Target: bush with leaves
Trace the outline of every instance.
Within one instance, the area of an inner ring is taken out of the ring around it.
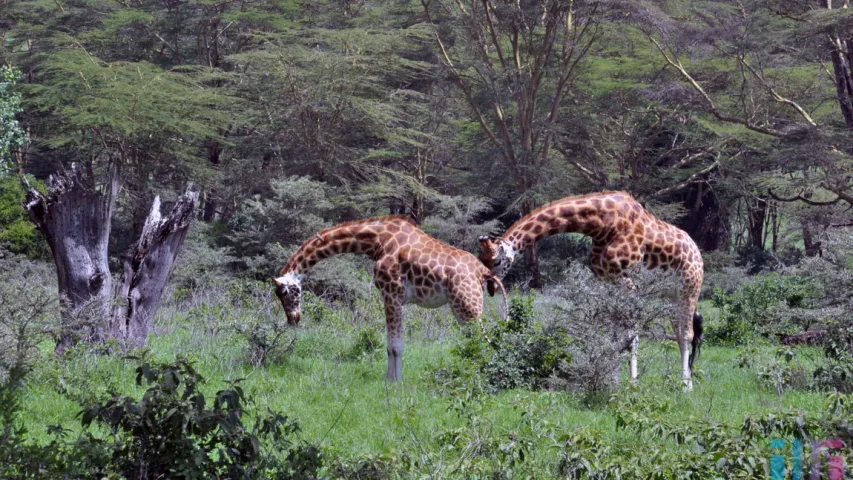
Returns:
[[[39,343],[50,338],[55,326],[58,309],[55,292],[54,273],[48,265],[11,255],[0,257],[0,300],[0,381],[13,370],[18,369],[25,372],[29,369]]]
[[[31,258],[47,259],[50,255],[48,247],[42,236],[37,231],[34,224],[30,221],[27,213],[23,205],[26,193],[18,178],[11,176],[6,176],[0,173],[0,248],[4,248],[13,253],[25,255]],[[44,191],[44,183],[28,175],[28,180],[35,188]],[[0,250],[0,256],[4,255]]]
[[[245,201],[239,212],[232,216],[227,227],[232,232],[228,237],[228,243],[238,255],[238,262],[247,276],[257,279],[266,279],[280,270],[298,247],[317,232],[332,225],[325,219],[338,217],[330,197],[330,185],[303,177],[293,177],[282,180],[273,181],[270,186],[271,191]],[[372,261],[364,256],[347,255],[328,258],[314,267],[307,279],[307,287],[313,291],[321,291],[333,297],[370,297],[371,283],[362,272],[372,272]]]
[[[374,326],[367,325],[358,329],[355,335],[355,339],[348,351],[344,353],[344,358],[348,360],[355,360],[366,357],[372,357],[384,347],[384,342],[381,337],[380,330]]]
[[[22,72],[17,68],[4,65],[0,65],[0,176],[8,170],[11,163],[12,151],[21,146],[27,141],[27,135],[16,117],[22,111],[21,104],[21,96],[13,90],[15,84],[22,79]]]
[[[790,309],[802,308],[808,306],[816,287],[808,279],[798,276],[784,276],[774,273],[759,276],[749,282],[742,284],[734,293],[728,294],[717,288],[713,298],[713,303],[720,311],[719,322],[711,323],[706,329],[706,340],[718,345],[741,345],[760,339],[774,339],[778,334],[795,333],[800,329],[791,321],[791,316],[784,314]]]
[[[815,387],[832,391],[839,391],[845,393],[853,393],[853,319],[849,317],[829,324],[823,337],[822,344],[825,360],[823,364],[817,367],[813,373]]]
[[[511,297],[509,313],[506,320],[499,319],[490,324],[466,325],[458,344],[451,349],[452,365],[440,367],[436,372],[437,381],[446,385],[477,383],[482,375],[482,387],[491,392],[516,388],[542,388],[548,386],[548,381],[561,364],[572,361],[566,350],[571,338],[558,325],[537,323],[533,295]]]
[[[86,406],[81,413],[82,425],[87,428],[94,423],[110,428],[112,439],[106,442],[112,455],[106,467],[127,478],[256,478],[270,475],[268,468],[280,469],[278,478],[286,478],[295,471],[286,463],[291,460],[296,466],[295,470],[315,472],[320,468],[322,455],[315,455],[316,463],[307,466],[304,461],[306,446],[294,446],[290,438],[299,432],[298,424],[282,415],[271,411],[258,415],[251,429],[242,421],[249,402],[237,379],[217,392],[211,405],[200,389],[203,379],[188,361],[180,359],[170,364],[151,364],[144,361],[136,370],[137,385],[149,385],[141,400],[116,394],[107,400]],[[282,462],[263,458],[277,450],[287,450],[286,461]],[[270,451],[264,452],[262,446],[263,441],[270,441]]]
[[[487,198],[478,197],[458,196],[454,197],[446,196],[440,196],[433,213],[425,218],[422,223],[422,229],[429,234],[451,245],[471,251],[477,249],[477,238],[484,235],[492,235],[501,230],[501,226],[497,219],[480,223],[482,217],[494,207]]]
[[[613,398],[612,407],[617,415],[617,428],[625,432],[625,442],[609,443],[601,440],[594,432],[579,429],[558,436],[557,448],[561,458],[557,470],[561,478],[576,479],[637,478],[665,479],[672,478],[686,479],[733,478],[763,480],[769,477],[770,440],[777,437],[803,440],[806,447],[805,458],[809,458],[810,438],[840,438],[849,444],[853,437],[853,425],[849,422],[853,415],[853,397],[835,394],[830,395],[828,410],[822,416],[809,416],[800,411],[794,410],[746,417],[741,426],[726,425],[703,419],[691,418],[686,421],[673,421],[672,404],[664,400],[650,400],[630,392]],[[675,444],[675,448],[662,446],[660,440],[667,440]],[[848,463],[852,456],[848,449],[845,453]],[[641,443],[645,448],[636,448]]]

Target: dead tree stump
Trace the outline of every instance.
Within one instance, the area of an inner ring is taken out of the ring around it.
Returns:
[[[73,164],[71,170],[49,176],[47,196],[28,185],[26,208],[31,219],[49,244],[57,271],[59,293],[61,300],[61,323],[55,351],[60,354],[80,341],[101,342],[108,338],[115,338],[128,347],[141,347],[146,345],[151,323],[185,237],[198,199],[198,193],[189,189],[178,199],[169,216],[161,217],[159,196],[155,199],[139,240],[126,261],[120,285],[113,291],[108,262],[108,247],[112,217],[119,188],[118,169],[113,169],[108,184],[97,185],[90,170],[85,177],[77,164]]]

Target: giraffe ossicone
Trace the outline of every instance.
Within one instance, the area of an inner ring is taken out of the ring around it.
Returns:
[[[701,252],[687,233],[651,214],[628,193],[615,191],[567,197],[545,205],[526,215],[513,224],[502,237],[480,237],[481,253],[479,258],[495,277],[504,277],[521,251],[532,247],[538,240],[555,234],[572,232],[581,233],[592,238],[590,265],[596,276],[604,280],[632,285],[627,274],[633,265],[641,264],[650,270],[672,271],[679,279],[678,306],[674,315],[673,324],[680,350],[684,385],[688,390],[692,389],[692,367],[700,352],[702,316],[698,311],[698,300],[704,274]],[[632,377],[637,370],[632,364]],[[632,350],[636,349],[636,342],[632,342]]]
[[[285,311],[289,324],[297,325],[301,318],[301,300],[302,282],[309,270],[318,262],[331,256],[346,253],[358,253],[367,255],[375,260],[373,284],[380,290],[385,306],[388,356],[389,360],[387,378],[392,381],[402,380],[403,335],[402,306],[409,302],[428,308],[435,308],[449,303],[454,314],[461,323],[480,318],[483,311],[483,292],[486,287],[493,296],[495,286],[499,286],[506,299],[501,282],[471,253],[455,248],[427,235],[409,217],[396,215],[345,223],[321,231],[308,239],[291,257],[275,281],[277,295]]]

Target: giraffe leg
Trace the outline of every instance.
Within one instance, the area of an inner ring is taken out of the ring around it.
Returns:
[[[637,384],[638,370],[638,357],[639,339],[639,335],[635,330],[632,337],[630,351],[631,356],[630,359],[630,367],[631,379],[633,383]]]
[[[404,345],[402,319],[402,302],[391,299],[387,299],[385,303],[387,340],[388,365],[387,380],[391,382],[398,382],[402,380],[402,364]]]
[[[682,377],[685,390],[692,391],[692,375],[690,363],[690,356],[694,334],[693,329],[693,308],[691,308],[691,302],[684,302],[679,307],[673,325],[678,343],[681,357]]]

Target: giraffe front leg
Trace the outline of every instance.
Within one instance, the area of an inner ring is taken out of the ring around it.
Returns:
[[[397,302],[389,299],[385,304],[386,316],[387,347],[388,359],[387,381],[396,382],[402,381],[402,363],[404,347],[402,316],[402,305]]]

